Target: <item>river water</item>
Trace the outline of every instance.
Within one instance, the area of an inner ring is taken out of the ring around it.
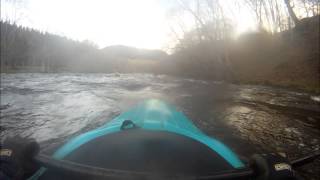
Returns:
[[[311,94],[273,87],[229,84],[221,82],[177,78],[164,75],[138,74],[1,74],[1,101],[0,105],[1,119],[1,139],[9,136],[18,135],[35,138],[44,150],[56,145],[56,146],[77,135],[100,126],[137,103],[150,98],[155,98],[163,100],[172,104],[182,111],[202,130],[207,134],[221,140],[241,156],[248,157],[254,153],[271,152],[286,152],[292,159],[320,149],[320,96]],[[320,168],[320,161],[315,161],[314,163],[299,169],[300,173],[310,179],[316,179]]]

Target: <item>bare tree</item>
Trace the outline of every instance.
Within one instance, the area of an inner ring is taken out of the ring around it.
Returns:
[[[229,59],[229,54],[227,46],[227,42],[230,38],[232,30],[232,26],[228,19],[225,15],[224,9],[221,4],[220,0],[204,0],[206,1],[196,0],[189,1],[181,0],[177,0],[178,10],[184,12],[183,15],[187,15],[187,17],[191,17],[194,23],[193,28],[183,32],[183,39],[179,39],[177,47],[181,51],[185,50],[185,54],[190,54],[189,58],[197,59],[197,61],[201,61],[201,67],[204,72],[208,72],[212,71],[216,72],[216,76],[225,77],[230,74],[231,69]],[[179,37],[173,27],[172,30],[173,34],[177,37]]]
[[[285,3],[287,7],[289,14],[293,21],[295,25],[298,25],[299,23],[300,22],[295,13],[293,10],[293,8],[290,3],[290,0],[284,0]]]

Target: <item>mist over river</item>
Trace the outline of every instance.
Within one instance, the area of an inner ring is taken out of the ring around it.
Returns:
[[[183,112],[205,133],[222,141],[241,156],[248,157],[254,153],[271,152],[279,151],[288,153],[289,157],[294,158],[307,154],[312,151],[320,149],[320,110],[319,105],[320,97],[317,95],[272,87],[247,85],[237,85],[220,82],[186,79],[162,75],[140,74],[1,74],[1,140],[8,136],[18,135],[35,138],[40,144],[44,152],[54,146],[58,146],[72,137],[102,125],[132,106],[146,99],[155,98],[163,100],[174,105]],[[316,178],[320,168],[319,160],[298,170],[303,174],[308,174],[309,179]]]

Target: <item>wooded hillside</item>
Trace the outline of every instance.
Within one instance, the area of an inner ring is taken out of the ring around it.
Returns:
[[[226,12],[228,10],[221,1],[217,0],[200,1],[196,0],[187,1],[181,0],[177,0],[177,4],[172,15],[172,19],[178,19],[176,24],[184,24],[190,20],[183,16],[192,17],[195,22],[191,29],[187,29],[182,26],[177,26],[173,31],[177,41],[172,58],[176,63],[173,73],[184,76],[205,79],[220,80],[238,83],[259,84],[264,84],[288,87],[291,87],[319,92],[320,88],[319,83],[319,14],[320,5],[318,1],[310,0],[286,0],[282,1],[272,0],[260,0],[232,1],[235,5],[243,8],[248,7],[256,22],[257,28],[255,31],[248,32],[234,38],[234,32],[237,25],[232,21],[235,17]],[[233,14],[240,13],[235,7]],[[177,32],[184,32],[181,37]]]

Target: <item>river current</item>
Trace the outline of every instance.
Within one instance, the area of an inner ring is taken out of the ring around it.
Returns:
[[[254,153],[273,152],[286,152],[292,159],[320,149],[320,96],[291,90],[265,86],[239,85],[213,81],[206,81],[180,78],[163,75],[139,74],[30,74],[1,74],[1,101],[0,105],[1,121],[1,139],[10,136],[18,135],[35,138],[40,144],[44,152],[51,147],[60,145],[67,140],[77,135],[100,126],[134,105],[146,99],[155,98],[163,100],[174,105],[183,112],[205,133],[222,141],[241,156],[248,157]],[[303,175],[311,179],[315,179],[320,168],[320,163],[317,161],[299,170]]]

